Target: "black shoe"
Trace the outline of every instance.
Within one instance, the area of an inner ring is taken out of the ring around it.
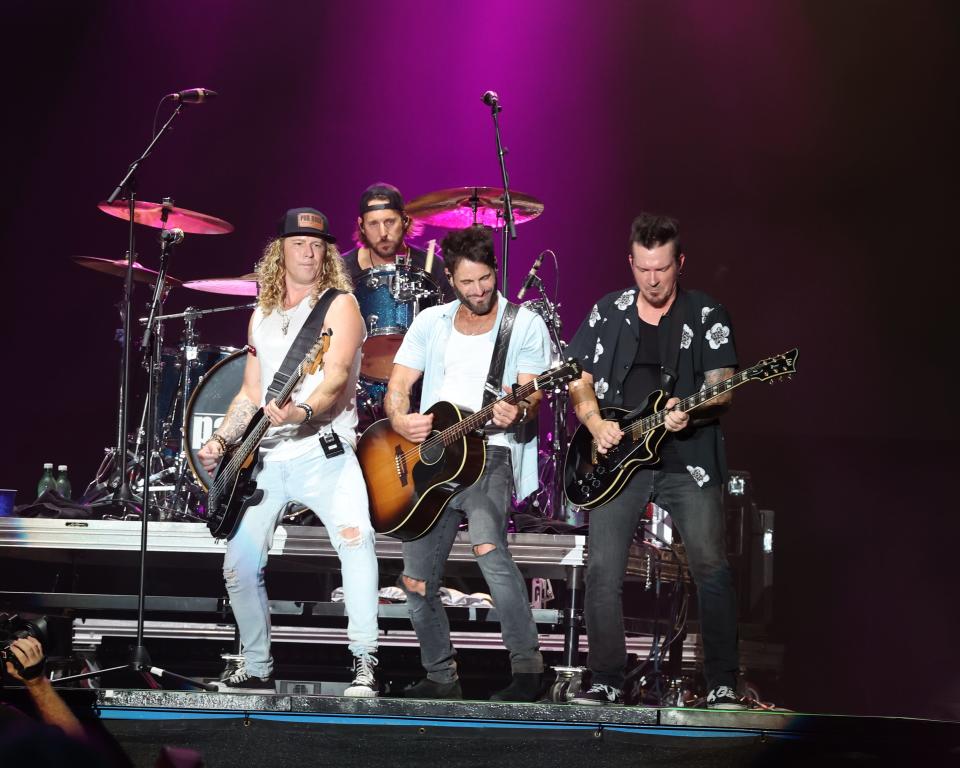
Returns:
[[[269,677],[263,678],[249,674],[244,667],[240,667],[237,671],[217,684],[221,692],[267,693],[272,694],[276,692],[275,682]]]
[[[369,653],[354,657],[354,680],[344,691],[344,697],[377,697],[379,693],[379,685],[375,668],[378,664],[376,656]]]
[[[463,698],[462,692],[459,680],[455,680],[449,683],[440,683],[426,678],[403,690],[403,697],[414,699],[443,699],[458,700]]]
[[[534,702],[540,698],[542,687],[542,673],[514,673],[512,681],[508,687],[491,695],[490,701],[518,702]]]
[[[575,695],[570,701],[575,704],[588,705],[592,705],[623,704],[623,698],[621,689],[606,684],[594,683],[590,688]]]
[[[723,685],[713,687],[706,698],[706,705],[708,709],[729,710],[745,710],[749,707],[736,695],[736,691],[732,687]]]

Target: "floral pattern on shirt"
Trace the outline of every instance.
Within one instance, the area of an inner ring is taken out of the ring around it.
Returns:
[[[728,326],[725,326],[718,322],[713,325],[705,334],[705,338],[713,350],[719,349],[722,345],[727,343],[730,335],[730,330]]]
[[[592,329],[600,318],[600,314],[599,309],[597,304],[594,304],[592,309],[588,318],[589,325]]]
[[[622,311],[633,305],[636,291],[633,288],[628,290],[624,291],[616,301],[615,306]]]
[[[705,323],[707,316],[715,309],[712,307],[705,306],[701,308],[701,324]]]
[[[693,330],[685,322],[683,325],[680,343],[681,349],[688,349],[690,346],[693,339]]]
[[[597,398],[600,400],[604,399],[604,397],[609,388],[609,384],[605,380],[604,378],[600,378],[600,379],[596,381],[594,385]]]

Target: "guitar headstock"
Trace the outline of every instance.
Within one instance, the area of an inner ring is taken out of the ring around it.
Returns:
[[[537,384],[539,389],[555,386],[566,383],[581,376],[582,368],[579,362],[573,358],[569,358],[566,362],[546,371],[537,378]]]
[[[302,364],[304,374],[314,374],[318,370],[322,368],[323,358],[329,347],[333,329],[329,329],[320,335],[305,357]]]
[[[791,377],[796,371],[796,362],[798,355],[798,347],[787,352],[768,358],[764,359],[748,370],[748,378],[760,381],[768,381],[784,376]]]

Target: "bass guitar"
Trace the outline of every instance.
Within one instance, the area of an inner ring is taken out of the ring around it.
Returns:
[[[436,402],[424,413],[433,415],[433,431],[421,444],[413,443],[393,430],[388,419],[378,420],[365,431],[358,442],[357,455],[366,482],[373,528],[378,532],[403,540],[417,539],[430,530],[453,495],[475,483],[481,477],[485,463],[485,438],[480,429],[491,419],[494,405],[501,402],[516,403],[537,390],[556,387],[581,375],[580,365],[573,359],[558,367],[547,371],[528,383],[514,387],[512,392],[472,414],[447,401]]]
[[[623,434],[619,443],[605,453],[600,453],[589,429],[582,424],[575,432],[568,447],[564,465],[564,482],[566,499],[574,506],[589,509],[601,506],[616,497],[636,470],[654,465],[659,461],[658,448],[667,432],[664,422],[666,411],[662,408],[670,397],[659,389],[650,395],[644,404],[632,411],[614,407],[603,408],[599,413],[603,419],[617,422]],[[770,381],[796,373],[797,348],[761,361],[755,365],[681,400],[673,409],[681,412],[689,411],[749,381]]]
[[[213,475],[213,480],[208,490],[206,511],[208,528],[215,538],[232,539],[246,510],[260,502],[263,496],[252,477],[259,463],[259,446],[271,424],[261,407],[253,416],[240,442],[222,457]],[[331,330],[321,334],[276,397],[277,406],[282,407],[289,402],[292,392],[304,377],[314,373],[322,367],[323,356],[329,347]]]

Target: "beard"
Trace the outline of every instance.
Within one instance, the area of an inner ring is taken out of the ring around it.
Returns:
[[[454,285],[453,290],[456,296],[464,307],[473,314],[481,316],[489,314],[493,308],[497,297],[497,287],[496,283],[488,296],[483,299],[481,304],[469,299],[462,294],[458,288]]]

